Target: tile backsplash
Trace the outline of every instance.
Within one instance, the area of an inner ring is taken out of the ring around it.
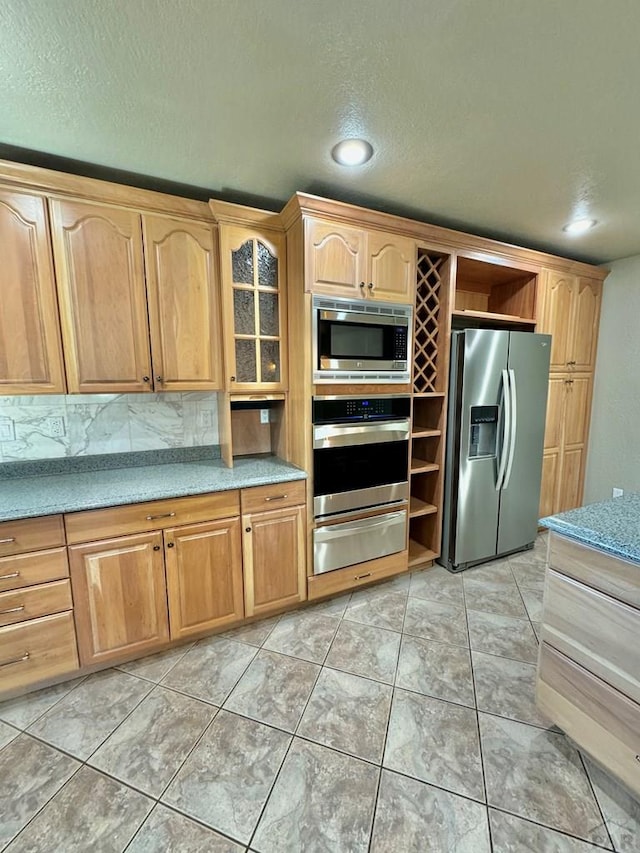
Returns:
[[[0,396],[0,462],[51,458],[219,444],[217,401],[216,393],[181,393],[109,395],[105,394],[18,396]]]

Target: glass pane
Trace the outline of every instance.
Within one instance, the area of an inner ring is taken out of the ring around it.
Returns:
[[[278,298],[277,293],[271,293],[259,292],[259,306],[260,334],[264,335],[275,336],[279,336]]]
[[[234,299],[234,329],[236,334],[242,334],[255,335],[255,308],[254,291],[250,291],[234,289],[233,293]]]
[[[280,364],[279,341],[263,341],[261,343],[261,382],[276,382],[280,381]]]
[[[249,284],[254,284],[253,267],[253,241],[249,240],[238,249],[232,252],[232,275],[234,283]]]
[[[260,286],[277,287],[278,283],[278,260],[268,249],[265,245],[258,241],[257,247],[258,261],[258,282]]]
[[[236,365],[236,382],[257,382],[256,367],[256,341],[236,340],[235,343]]]

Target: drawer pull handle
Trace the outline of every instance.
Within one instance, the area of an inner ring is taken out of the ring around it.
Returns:
[[[0,615],[4,615],[23,611],[25,609],[23,604],[19,606],[15,607],[6,609],[0,611]]]
[[[282,494],[284,495],[264,497],[266,502],[267,502],[280,500],[288,498],[288,494]]]
[[[15,664],[26,661],[30,658],[30,653],[26,650],[21,657],[16,658],[6,661],[0,663],[0,668]]]
[[[158,519],[174,517],[176,512],[170,512],[162,514],[154,515],[147,515],[146,518],[147,521],[156,520]]]
[[[360,575],[354,577],[354,580],[359,580],[371,577],[372,573],[373,572],[370,572]]]
[[[3,580],[13,579],[19,577],[20,573],[21,572],[17,571],[3,575],[0,575],[0,581]]]
[[[15,542],[15,537],[12,537],[8,538],[0,539],[0,544],[9,544],[13,542]]]

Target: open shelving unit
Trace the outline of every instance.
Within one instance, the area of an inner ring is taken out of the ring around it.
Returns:
[[[420,248],[418,254],[414,338],[409,523],[409,567],[414,568],[431,563],[439,554],[441,536],[445,424],[446,420],[446,394],[450,324],[449,297],[451,286],[452,262],[451,256],[442,252]]]
[[[535,326],[536,291],[537,273],[526,269],[519,269],[486,260],[470,257],[458,256],[456,265],[455,294],[452,317],[465,323],[476,322],[481,325],[528,328]]]

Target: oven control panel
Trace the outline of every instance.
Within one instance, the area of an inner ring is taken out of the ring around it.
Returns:
[[[407,417],[410,413],[410,397],[406,395],[390,395],[383,397],[314,397],[312,403],[312,418],[314,424],[337,423],[390,420]]]

